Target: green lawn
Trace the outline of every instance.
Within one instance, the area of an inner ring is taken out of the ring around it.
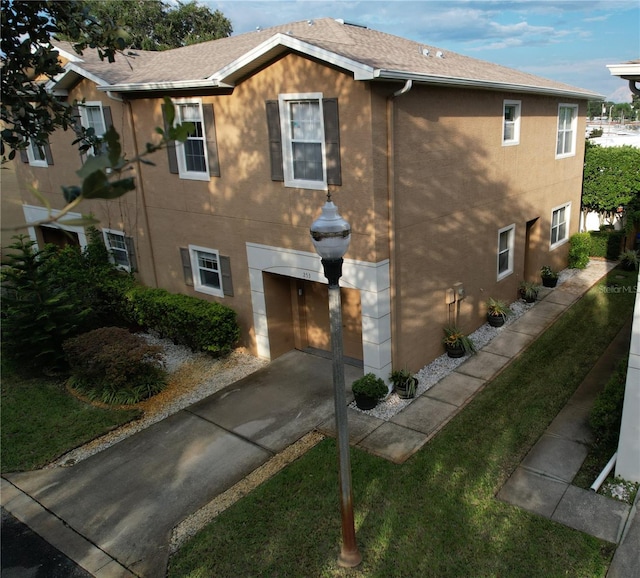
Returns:
[[[219,516],[171,558],[169,577],[326,577],[333,576],[386,577],[541,577],[604,577],[614,550],[614,546],[494,499],[495,494],[564,405],[594,363],[632,313],[634,293],[606,293],[597,285],[494,381],[431,442],[400,467],[355,449],[351,451],[357,538],[364,558],[360,567],[346,571],[336,566],[340,537],[336,446],[333,440],[326,440]],[[636,277],[615,270],[616,282],[634,286]]]
[[[137,417],[140,412],[136,410],[101,409],[84,403],[70,395],[60,381],[42,378],[28,378],[19,376],[4,367],[1,388],[2,415],[1,432],[1,473],[35,469],[43,466],[66,452],[87,442],[112,429]]]

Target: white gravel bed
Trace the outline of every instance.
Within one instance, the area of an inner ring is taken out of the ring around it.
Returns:
[[[410,399],[402,399],[395,393],[391,393],[372,410],[361,410],[356,406],[355,401],[350,404],[351,408],[371,416],[387,421],[394,416],[420,396],[453,371],[467,359],[467,357],[457,358],[451,358],[445,353],[418,371],[415,375],[418,379],[418,384],[415,397]],[[522,300],[518,300],[510,304],[513,315],[509,316],[502,327],[495,328],[486,323],[469,336],[473,341],[477,351],[485,346],[502,331],[535,305],[535,303],[526,303]],[[565,269],[559,273],[558,286],[575,275],[580,270],[574,269]]]

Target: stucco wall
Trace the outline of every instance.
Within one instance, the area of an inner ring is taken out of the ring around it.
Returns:
[[[417,87],[396,101],[396,142],[397,300],[400,329],[399,350],[403,352],[400,361],[415,370],[441,353],[442,328],[452,320],[469,334],[485,321],[485,302],[489,297],[516,300],[518,286],[525,277],[540,282],[538,272],[541,265],[548,264],[558,269],[566,266],[568,244],[549,250],[551,208],[571,201],[570,235],[578,230],[583,150],[583,127],[578,123],[576,156],[556,160],[555,154],[559,98],[439,88]],[[515,253],[513,274],[497,282],[497,249],[499,229],[515,223]],[[506,98],[522,101],[520,145],[502,146],[503,102]],[[445,290],[462,281],[467,294],[455,318],[445,301]],[[537,218],[536,238],[531,241],[525,272],[526,223]]]

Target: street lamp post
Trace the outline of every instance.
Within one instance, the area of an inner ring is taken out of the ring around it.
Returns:
[[[340,498],[342,525],[342,545],[338,563],[341,567],[355,567],[363,560],[356,542],[353,509],[349,439],[348,430],[343,357],[342,314],[339,280],[342,274],[343,257],[349,247],[351,230],[349,223],[340,216],[337,208],[328,193],[326,202],[322,209],[322,215],[311,224],[310,232],[313,244],[321,258],[325,276],[328,282],[331,341],[333,361],[333,377],[335,412],[339,460],[340,486]]]

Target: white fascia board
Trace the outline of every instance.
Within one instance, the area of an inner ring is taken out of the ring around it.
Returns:
[[[609,70],[611,75],[631,80],[640,80],[640,63],[625,63],[621,64],[617,64],[605,65]]]
[[[64,71],[45,84],[46,89],[52,92],[65,92],[67,86],[73,82],[79,77],[87,78],[96,84],[98,88],[103,87],[109,87],[109,83],[96,75],[85,70],[79,66],[69,61],[64,67]],[[64,82],[69,80],[72,82]]]
[[[339,55],[283,33],[278,33],[268,39],[210,76],[210,79],[232,86],[237,79],[265,60],[275,56],[287,49],[298,52],[343,69],[353,72],[355,80],[370,80],[374,78],[374,69],[357,61]]]
[[[209,79],[203,79],[199,80],[171,81],[159,82],[137,83],[116,84],[114,85],[99,86],[98,90],[102,91],[119,92],[148,92],[174,90],[187,90],[195,88],[214,88],[226,85],[218,84]]]
[[[451,86],[489,90],[530,93],[560,96],[591,100],[604,99],[604,95],[599,94],[588,91],[576,91],[529,85],[524,85],[480,80],[422,74],[416,73],[409,73],[401,71],[384,70],[378,69],[375,75],[378,78],[388,80],[400,80],[405,81],[410,79],[416,82],[434,85]]]

